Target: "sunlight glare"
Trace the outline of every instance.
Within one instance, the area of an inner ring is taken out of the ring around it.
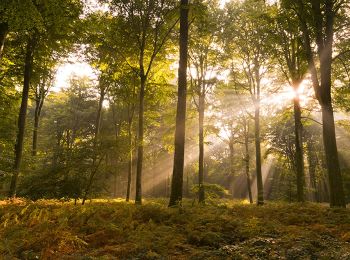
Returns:
[[[81,77],[86,76],[92,79],[96,80],[97,78],[96,72],[88,63],[75,61],[76,62],[70,62],[64,63],[58,67],[55,80],[54,87],[51,89],[56,92],[57,92],[68,87],[69,87],[69,80],[73,74],[74,75]]]

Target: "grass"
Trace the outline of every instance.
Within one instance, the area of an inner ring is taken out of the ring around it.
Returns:
[[[191,201],[186,201],[181,209],[177,208],[170,209],[166,207],[167,200],[155,200],[145,201],[144,205],[138,206],[118,200],[96,200],[83,206],[65,202],[43,200],[35,202],[19,200],[15,201],[0,201],[0,259],[201,259],[350,259],[350,209],[331,209],[323,205],[311,204],[303,204],[269,203],[262,208],[242,202],[220,201],[204,206],[192,205]]]

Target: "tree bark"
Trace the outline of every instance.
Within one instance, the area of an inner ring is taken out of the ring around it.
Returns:
[[[230,165],[230,179],[229,190],[231,191],[233,198],[234,196],[235,191],[234,188],[235,181],[234,166],[234,148],[233,133],[231,133],[231,136],[229,142],[228,142],[230,154],[229,153]]]
[[[199,102],[198,106],[199,116],[199,168],[198,183],[199,187],[198,192],[198,197],[199,203],[204,203],[205,199],[204,184],[204,121],[205,101],[205,95],[206,94],[202,93],[199,96]]]
[[[29,93],[31,76],[32,73],[33,55],[36,43],[35,35],[28,39],[26,48],[26,52],[24,68],[24,77],[22,97],[20,110],[18,120],[18,130],[16,142],[15,147],[15,159],[14,166],[13,170],[14,170],[11,180],[9,195],[10,198],[16,196],[16,193],[18,177],[22,160],[22,156],[24,140],[25,127],[28,102]]]
[[[180,38],[179,42],[180,48],[180,56],[178,74],[178,98],[176,119],[175,142],[175,147],[174,160],[172,180],[171,189],[171,193],[169,203],[169,207],[177,205],[179,203],[181,203],[183,194],[183,182],[184,160],[185,136],[186,105],[187,87],[187,66],[188,44],[188,30],[189,26],[188,21],[188,6],[189,0],[181,0],[180,15]]]
[[[131,120],[129,116],[128,126],[128,130],[129,146],[129,150],[128,167],[128,173],[127,188],[126,201],[128,202],[130,199],[131,188],[132,174],[133,155],[132,146],[132,130],[131,132],[132,124],[132,118]]]
[[[313,201],[319,202],[319,199],[317,190],[316,171],[316,163],[317,163],[315,154],[316,152],[314,150],[310,139],[310,141],[307,142],[307,150],[308,156],[309,172],[310,184],[312,191],[312,197]]]
[[[101,120],[103,103],[105,96],[105,87],[101,87],[100,92],[100,96],[98,105],[98,109],[96,117],[95,126],[95,130],[93,144],[93,159],[91,168],[91,172],[85,190],[83,197],[82,204],[83,206],[90,192],[94,179],[98,166],[96,166],[97,155],[97,151],[96,151],[98,143],[99,136],[101,124]]]
[[[43,105],[44,100],[44,97],[40,97],[40,100],[36,100],[36,104],[34,116],[34,126],[33,131],[32,150],[32,155],[35,156],[37,155],[37,148],[38,132],[40,117]]]
[[[260,100],[256,100],[255,111],[255,119],[254,117],[255,125],[255,138],[256,158],[256,168],[257,188],[257,205],[263,205],[264,203],[263,182],[262,178],[261,153],[261,147],[260,126]]]
[[[245,122],[244,128],[245,136],[245,142],[244,140],[245,148],[245,159],[244,157],[245,165],[245,172],[247,180],[247,187],[249,199],[250,203],[253,204],[253,199],[251,187],[250,172],[250,165],[249,146],[249,132],[247,124],[249,123]]]
[[[346,207],[345,197],[344,195],[342,179],[339,162],[338,155],[336,139],[334,119],[333,109],[331,104],[326,105],[324,104],[321,106],[322,110],[323,136],[323,141],[325,150],[327,170],[328,174],[329,181],[330,199],[330,207]]]
[[[2,57],[2,56],[5,43],[6,38],[8,31],[8,24],[6,23],[0,23],[0,61]]]
[[[33,134],[32,147],[32,155],[35,156],[37,155],[37,142],[38,134],[39,120],[38,109],[38,105],[35,109],[34,122]]]
[[[331,81],[332,73],[332,62],[333,40],[334,13],[333,12],[333,1],[327,0],[325,2],[325,11],[326,21],[325,30],[326,38],[323,46],[318,46],[320,58],[321,90],[320,90],[323,130],[323,140],[325,149],[327,169],[329,179],[330,197],[330,207],[346,207],[342,178],[339,162],[336,138],[335,129],[334,115],[332,103],[331,93],[332,79]]]
[[[304,202],[304,186],[305,182],[304,169],[303,148],[302,133],[301,110],[300,105],[300,100],[298,94],[294,99],[294,122],[295,128],[294,126],[295,138],[296,160],[295,164],[296,164],[297,186],[297,201],[300,202]],[[299,88],[295,87],[294,89],[296,90]]]
[[[229,141],[230,158],[230,173],[233,177],[234,175],[234,143],[232,139],[233,139],[233,137],[232,135]]]
[[[145,95],[146,77],[145,77],[142,72],[141,77],[141,82],[139,100],[139,110],[138,141],[138,158],[137,162],[136,181],[136,187],[135,204],[142,204],[142,171],[143,163],[144,133],[144,99]]]

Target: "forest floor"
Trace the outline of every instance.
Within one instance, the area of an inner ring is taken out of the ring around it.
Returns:
[[[350,209],[331,209],[324,205],[310,204],[293,204],[268,202],[265,206],[259,207],[242,202],[232,202],[225,200],[215,201],[204,206],[193,205],[192,201],[186,201],[181,209],[177,208],[168,209],[166,200],[150,200],[139,206],[116,200],[95,200],[84,206],[66,202],[43,200],[35,202],[17,200],[12,202],[0,200],[0,259],[172,259],[342,259],[350,259]]]

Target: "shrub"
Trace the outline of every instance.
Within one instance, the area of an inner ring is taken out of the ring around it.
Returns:
[[[223,187],[217,184],[204,184],[205,197],[209,199],[214,199],[223,198],[228,195],[228,191]],[[198,196],[199,189],[199,185],[194,185],[191,190],[194,195]]]

